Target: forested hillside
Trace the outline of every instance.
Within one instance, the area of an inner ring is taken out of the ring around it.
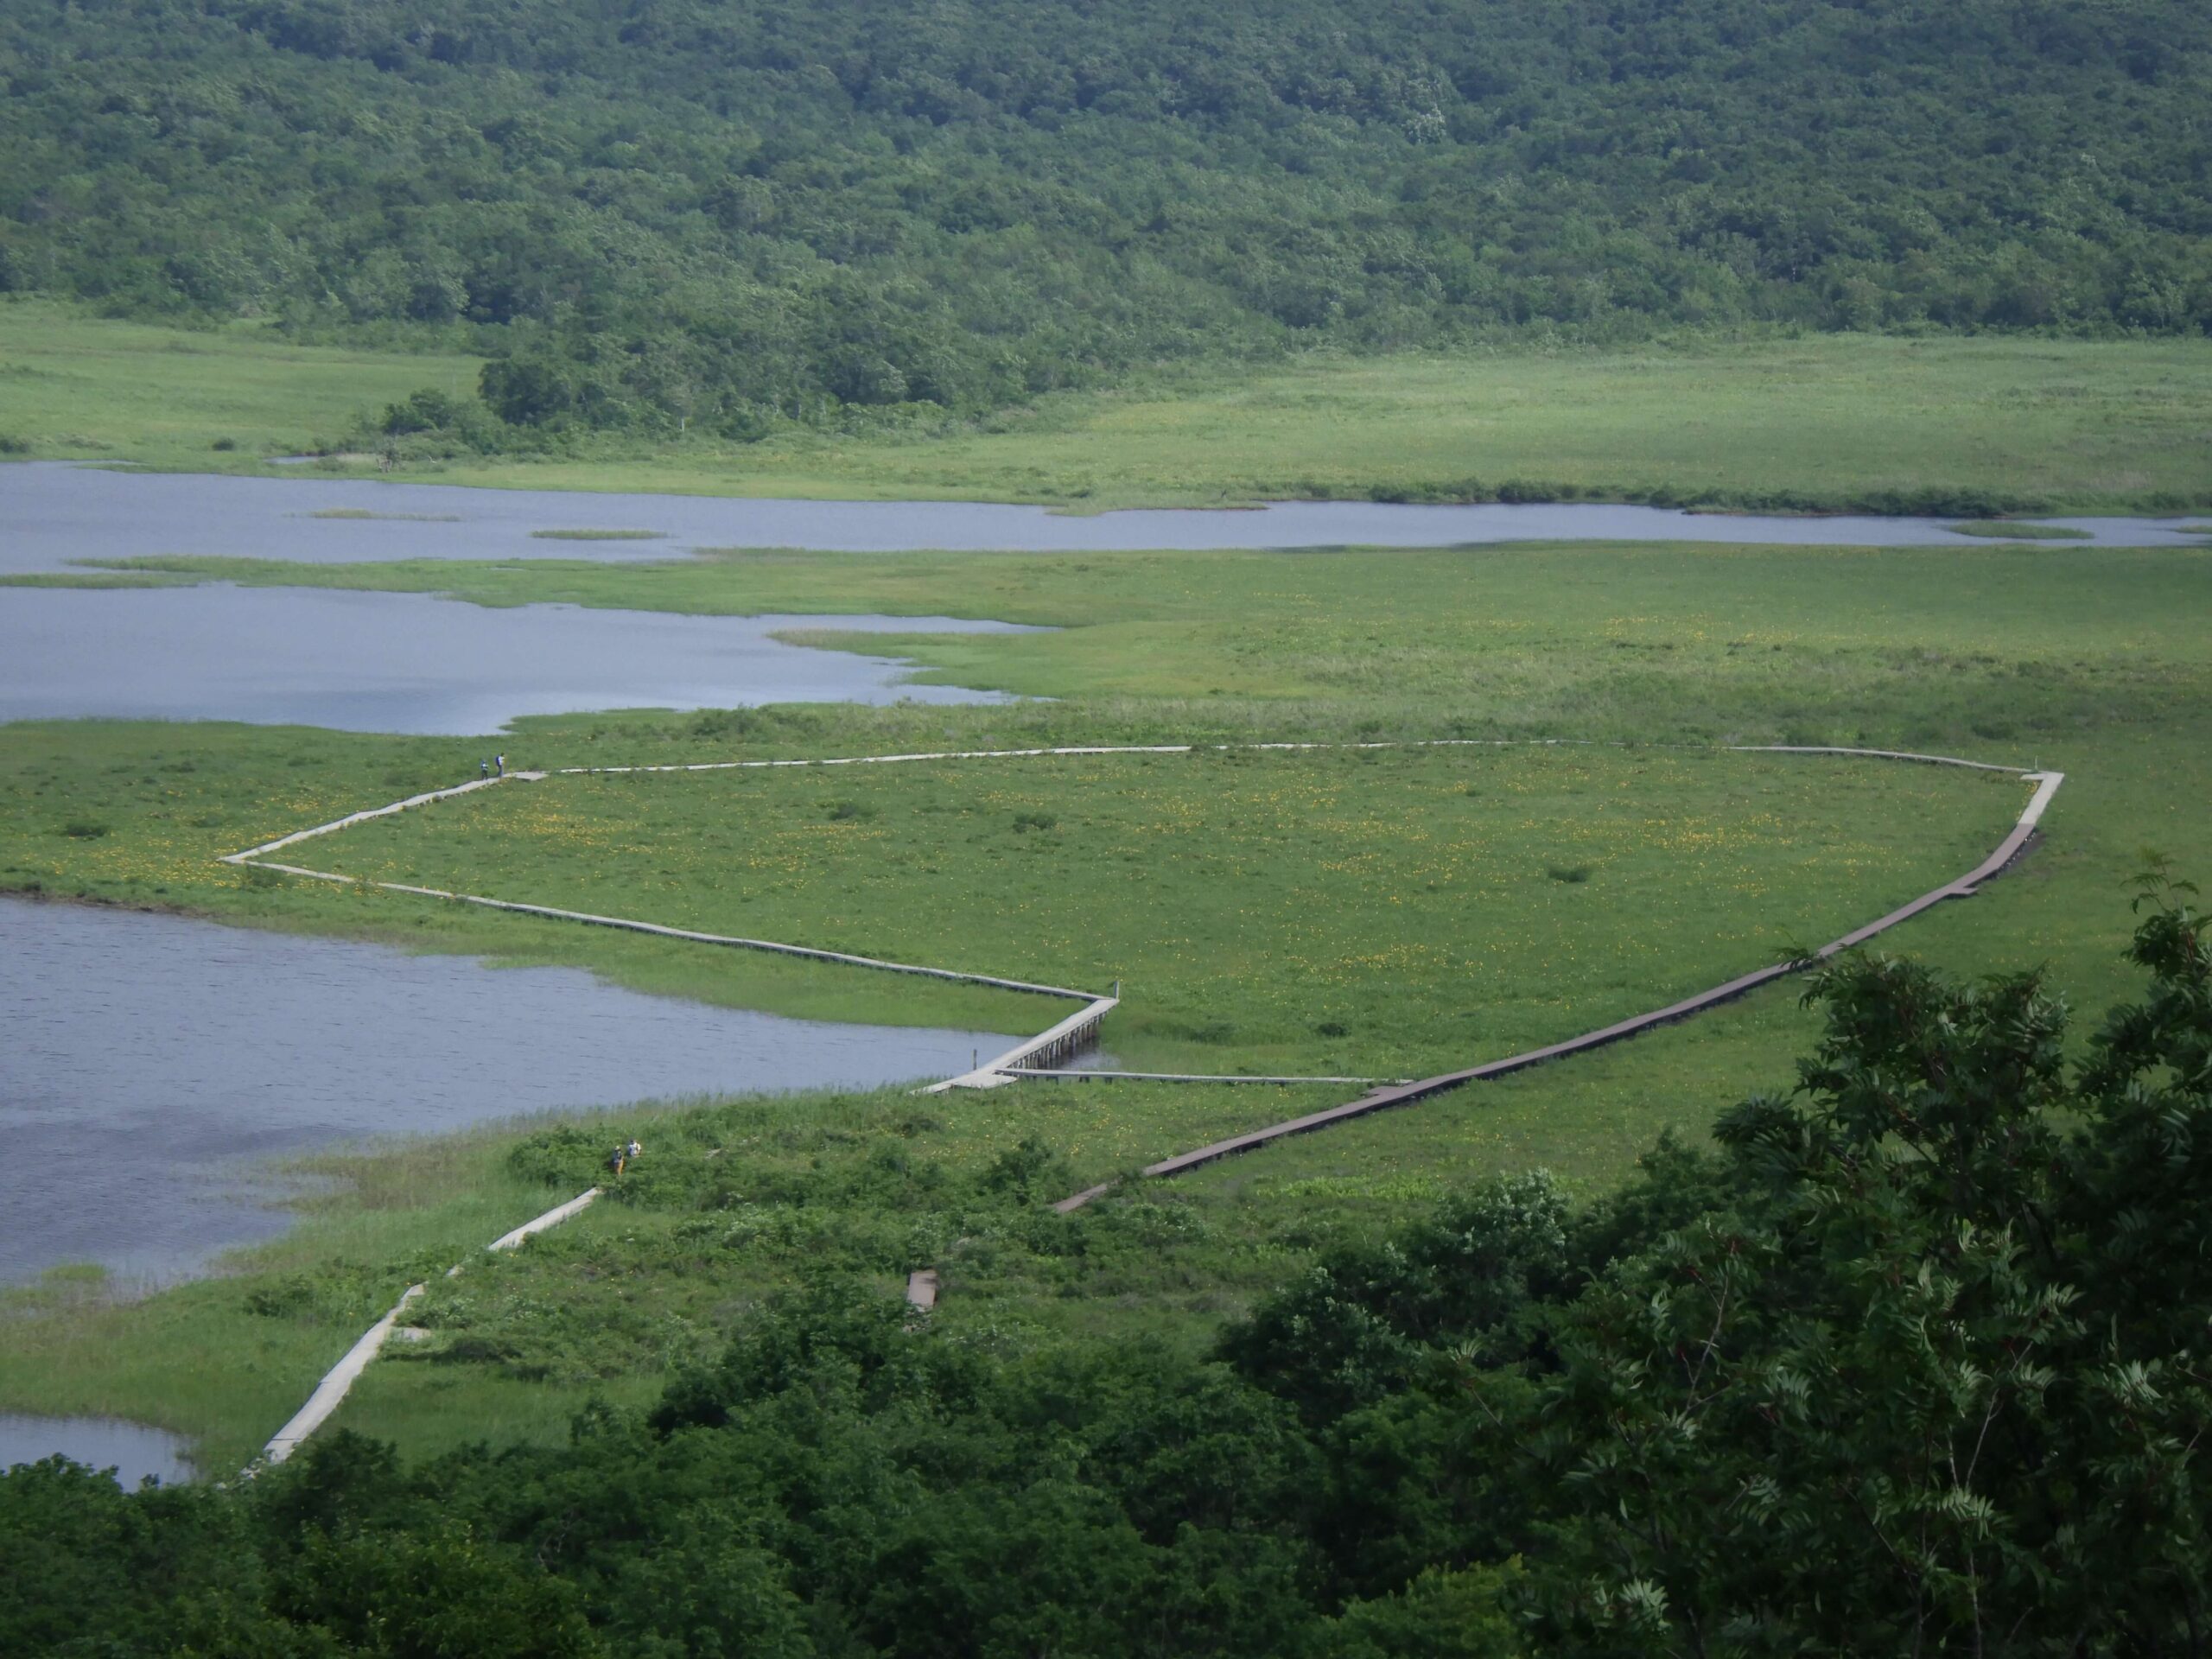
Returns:
[[[1152,0],[753,1],[677,0],[40,0],[0,15],[0,288],[77,296],[124,311],[274,315],[297,327],[467,333],[496,357],[489,400],[511,423],[659,427],[687,419],[737,436],[855,406],[984,409],[1160,360],[1333,341],[1353,350],[1452,342],[1514,327],[1617,338],[1663,323],[1791,320],[1821,327],[2082,328],[2195,334],[2212,326],[2205,86],[2212,80],[2212,12],[2182,0],[1285,0],[1192,7]]]

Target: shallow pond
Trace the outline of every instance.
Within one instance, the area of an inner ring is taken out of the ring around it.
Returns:
[[[147,589],[0,589],[0,721],[87,716],[225,720],[391,733],[493,734],[517,716],[629,708],[728,708],[774,702],[969,702],[1001,701],[997,693],[906,683],[906,667],[894,660],[784,645],[768,636],[779,628],[820,626],[858,632],[1004,632],[1009,625],[939,618],[704,617],[545,605],[486,608],[421,594],[217,586]]]
[[[111,1469],[124,1489],[135,1490],[142,1479],[150,1476],[165,1484],[179,1484],[193,1478],[181,1438],[156,1427],[115,1419],[81,1417],[57,1417],[0,1413],[0,1471],[59,1454],[96,1469]]]
[[[939,501],[868,503],[490,489],[352,480],[137,474],[48,462],[0,464],[0,573],[61,569],[69,561],[148,555],[221,555],[330,563],[414,558],[498,559],[553,557],[628,561],[663,558],[697,547],[790,547],[862,552],[938,549],[1065,551],[1365,545],[1421,546],[1531,539],[1594,539],[1846,545],[1970,544],[1940,518],[1693,514],[1658,508],[1605,505],[1425,505],[1352,502],[1283,503],[1252,510],[1135,510],[1076,517],[1032,505]],[[2202,544],[2179,531],[2180,520],[2109,518],[2053,520],[2092,532],[2093,545]],[[550,540],[537,531],[652,531],[656,539]]]
[[[251,931],[164,916],[0,899],[0,1007],[8,1011],[0,1079],[0,1282],[25,1280],[60,1263],[96,1262],[137,1286],[188,1276],[224,1249],[274,1235],[289,1224],[276,1189],[251,1174],[247,1160],[295,1154],[362,1137],[435,1133],[529,1113],[706,1093],[868,1085],[954,1074],[1016,1040],[1001,1034],[804,1021],[631,993],[573,969],[489,969],[474,960]]]

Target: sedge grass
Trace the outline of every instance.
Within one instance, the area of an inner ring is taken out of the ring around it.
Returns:
[[[1986,512],[2176,511],[2206,504],[2212,342],[1827,336],[1721,338],[1692,335],[1642,348],[1318,359],[1288,367],[1186,373],[1155,388],[1060,397],[970,426],[947,420],[934,436],[798,435],[760,444],[729,444],[700,435],[673,447],[530,461],[451,462],[413,475],[472,484],[839,499],[977,499],[1058,503],[1082,511],[1141,505],[1224,505],[1286,498],[1423,500],[1586,499],[1773,510],[1922,512],[1968,517]]]
[[[2018,541],[2085,541],[2093,539],[2090,532],[2075,528],[2028,520],[2000,519],[1982,519],[1953,524],[1948,527],[1953,532],[1985,538]]]
[[[334,438],[371,413],[428,386],[455,397],[473,392],[480,362],[458,354],[416,355],[385,350],[299,345],[264,325],[240,323],[202,329],[93,317],[43,299],[0,301],[0,429],[28,458],[125,461],[179,471],[257,471],[272,456],[290,454]]]
[[[1122,981],[1128,999],[1114,1020],[1116,1053],[1141,1070],[1404,1077],[1539,1045],[1658,1004],[1878,915],[1974,863],[2019,810],[2022,785],[1994,774],[1770,756],[1490,747],[957,760],[826,772],[798,770],[562,777],[446,802],[325,839],[317,855],[352,876],[462,891],[1091,988]],[[1552,879],[1566,856],[1586,880]]]

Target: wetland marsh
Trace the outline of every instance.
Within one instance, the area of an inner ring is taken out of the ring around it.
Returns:
[[[1935,749],[2066,770],[2070,780],[2018,872],[1912,924],[1893,944],[1965,970],[2050,959],[2084,1003],[2126,992],[2124,883],[2152,845],[2187,869],[2212,858],[2194,799],[2212,664],[2190,620],[2209,574],[2201,551],[2051,545],[1913,551],[1588,547],[1317,554],[766,556],[654,567],[377,565],[323,570],[321,581],[712,611],[972,608],[1059,631],[897,642],[950,678],[1053,698],[967,708],[792,706],[702,714],[612,713],[525,721],[510,747],[543,766],[694,763],[1096,742],[1577,735],[1668,747],[1295,757],[1176,757],[566,779],[502,789],[320,842],[308,862],[819,943],[904,950],[957,967],[1061,969],[1129,981],[1108,1037],[1123,1062],[1388,1075],[1653,1004],[1644,991],[1709,982],[1821,932],[1821,918],[1779,901],[1808,876],[1846,923],[1972,864],[2018,810],[2018,785],[1899,766],[1697,753],[1717,741],[1835,741]],[[643,1400],[748,1309],[830,1261],[886,1287],[925,1260],[944,1270],[944,1328],[1112,1332],[1201,1349],[1224,1320],[1331,1243],[1389,1225],[1474,1179],[1544,1164],[1583,1193],[1608,1191],[1666,1126],[1696,1137],[1731,1099],[1787,1080],[1808,1020],[1785,986],[1621,1048],[1330,1130],[1045,1224],[1017,1211],[1165,1154],[1345,1099],[1344,1089],[1033,1084],[940,1106],[895,1092],[729,1103],[653,1120],[664,1172],[422,1313],[435,1339],[372,1371],[340,1418],[422,1453],[474,1439],[556,1440],[585,1400]],[[1020,1032],[1045,1023],[1033,1001],[823,970],[237,871],[215,855],[474,773],[474,747],[437,737],[59,722],[0,729],[11,812],[0,829],[0,884],[598,970],[633,987],[820,1018]],[[0,1402],[144,1415],[215,1345],[265,1356],[261,1383],[155,1415],[242,1457],[419,1261],[464,1253],[575,1189],[601,1131],[575,1141],[474,1140],[346,1164],[344,1179],[376,1203],[336,1198],[229,1281],[96,1311],[42,1289],[0,1375]],[[728,1203],[747,1207],[703,1247],[689,1229],[728,1158]],[[1276,948],[1316,930],[1341,949]]]
[[[2161,520],[2136,548],[1942,521],[1684,519],[1645,508],[1320,503],[1277,514],[1046,516],[1029,507],[574,498],[327,477],[201,480],[54,472],[0,469],[48,493],[10,555],[38,585],[122,584],[127,591],[0,594],[12,623],[51,600],[143,669],[176,634],[130,646],[129,607],[204,612],[172,710],[369,728],[23,720],[1,728],[0,888],[443,953],[397,957],[368,1002],[419,976],[491,982],[473,955],[713,1006],[890,1031],[891,1051],[950,1032],[1030,1032],[1052,1017],[1035,999],[704,950],[220,866],[222,853],[474,773],[484,743],[392,729],[517,721],[499,742],[518,765],[582,767],[1103,743],[1565,738],[1624,747],[1080,759],[563,780],[512,787],[315,843],[317,866],[1076,983],[1126,982],[1108,1040],[1134,1068],[1404,1076],[1586,1029],[1855,923],[1974,862],[2018,808],[2013,782],[1827,760],[1721,754],[1722,744],[1789,741],[1938,749],[2070,772],[2040,848],[1980,898],[1931,913],[1896,943],[1963,966],[2056,957],[2085,999],[2125,988],[2111,898],[2150,843],[2187,864],[2212,854],[2189,812],[2212,669],[2189,619],[2212,603],[2202,541]],[[422,1307],[428,1340],[372,1370],[340,1418],[421,1454],[474,1440],[554,1441],[588,1399],[643,1402],[761,1302],[830,1263],[887,1287],[925,1260],[943,1268],[947,1330],[1056,1329],[1166,1340],[1187,1351],[1330,1243],[1389,1226],[1474,1178],[1545,1164],[1582,1194],[1609,1191],[1663,1127],[1698,1136],[1727,1100],[1783,1079],[1808,1027],[1785,987],[1627,1046],[1287,1143],[1044,1227],[1024,1207],[1205,1141],[1342,1101],[1342,1088],[1038,1083],[925,1108],[899,1090],[752,1097],[756,1076],[702,1082],[717,1103],[586,1115],[574,1130],[487,1131],[312,1159],[300,1222],[202,1280],[132,1302],[51,1274],[10,1291],[0,1405],[136,1417],[188,1433],[216,1463],[243,1457],[410,1275],[461,1256],[588,1179],[598,1138],[638,1122],[665,1159],[600,1211]],[[1161,537],[1357,539],[1646,525],[1723,542],[1166,550]],[[220,699],[242,620],[268,606],[315,696],[250,685]],[[435,686],[405,639],[446,626],[490,692]],[[668,645],[720,627],[756,642],[753,672]],[[593,677],[563,715],[518,693],[517,672],[574,679]],[[935,691],[904,692],[877,664],[800,645],[897,654]],[[877,552],[693,550],[805,536]],[[426,1078],[397,1108],[410,1122],[443,1091]],[[706,1239],[700,1194],[741,1213]],[[412,620],[385,634],[354,626],[379,605]],[[940,521],[985,550],[928,551]],[[626,1060],[594,1099],[643,1093]],[[272,956],[354,946],[263,938]]]

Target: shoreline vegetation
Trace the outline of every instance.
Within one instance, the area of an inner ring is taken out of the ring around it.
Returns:
[[[2009,519],[1969,521],[1948,526],[1955,533],[1992,539],[2022,541],[2081,541],[2091,539],[2090,532],[2072,527]]]
[[[1088,513],[1135,506],[1243,506],[1267,500],[1623,502],[1707,511],[1904,513],[1961,518],[2062,512],[2187,513],[2212,507],[2212,341],[1750,333],[1675,335],[1632,346],[1506,345],[1467,352],[1159,368],[1111,391],[1058,392],[982,417],[939,415],[908,429],[800,429],[743,443],[714,436],[538,435],[516,453],[482,453],[452,438],[377,429],[418,392],[467,407],[482,359],[300,344],[254,324],[197,329],[94,318],[46,301],[0,301],[0,455],[296,477],[353,477],[601,493],[631,491],[804,499],[1001,500]],[[321,450],[303,465],[273,466],[272,458]]]

